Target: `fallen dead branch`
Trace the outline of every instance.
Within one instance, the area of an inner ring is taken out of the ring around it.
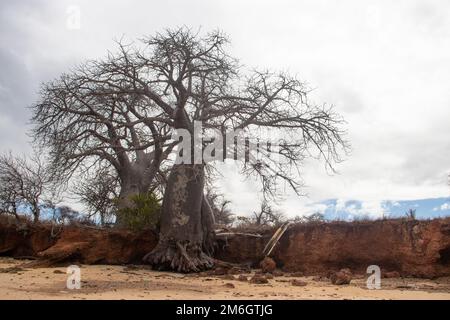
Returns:
[[[262,238],[262,235],[258,234],[245,233],[237,232],[225,232],[223,233],[217,233],[216,236],[218,238],[233,238],[236,236],[241,236],[258,238]]]

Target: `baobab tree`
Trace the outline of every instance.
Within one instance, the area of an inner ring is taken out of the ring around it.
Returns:
[[[315,155],[321,157],[330,169],[340,158],[341,151],[345,151],[346,143],[343,138],[342,118],[330,107],[311,104],[307,98],[308,88],[299,80],[285,73],[275,73],[267,71],[245,71],[226,51],[227,39],[220,31],[201,36],[186,28],[175,29],[143,39],[144,48],[131,50],[129,46],[121,46],[120,55],[110,59],[102,65],[110,72],[114,72],[116,79],[103,77],[101,83],[108,85],[108,95],[127,94],[139,94],[149,101],[149,107],[160,109],[159,118],[167,118],[166,124],[174,130],[187,132],[194,137],[196,121],[203,125],[202,134],[208,135],[213,132],[223,136],[228,132],[240,131],[254,139],[275,136],[281,140],[280,148],[276,151],[269,147],[260,147],[258,161],[249,162],[239,158],[243,175],[260,177],[263,192],[268,195],[276,195],[280,182],[284,182],[298,192],[301,185],[299,169],[304,158]],[[165,187],[159,243],[153,251],[144,257],[145,261],[159,268],[165,268],[184,272],[199,271],[213,266],[212,252],[214,241],[213,218],[211,208],[204,194],[204,190],[207,168],[215,163],[184,161],[173,164]],[[219,144],[215,138],[200,142],[201,153],[207,150],[223,161],[229,150],[220,156]],[[195,157],[197,146],[194,138],[190,141],[192,148],[182,152],[183,159]],[[139,66],[139,70],[128,68],[129,64]],[[239,147],[230,147],[233,151]]]
[[[284,218],[283,212],[275,209],[270,205],[266,199],[263,199],[261,203],[260,208],[258,211],[253,212],[253,215],[251,221],[256,225],[268,225],[270,224],[275,225],[279,225],[283,222]]]
[[[288,74],[265,71],[247,71],[225,50],[229,39],[218,31],[202,36],[184,27],[160,33],[142,40],[142,46],[120,45],[118,52],[110,54],[106,60],[86,64],[70,75],[66,75],[43,88],[43,101],[34,107],[35,134],[40,141],[51,146],[54,162],[69,171],[94,161],[106,162],[116,169],[121,181],[121,195],[148,189],[147,183],[161,168],[162,154],[168,157],[172,147],[182,141],[168,139],[173,133],[188,132],[190,148],[177,149],[177,158],[165,182],[159,242],[155,249],[144,257],[145,261],[158,268],[188,272],[204,270],[213,266],[214,232],[214,218],[204,190],[209,170],[216,162],[206,161],[202,156],[206,153],[219,162],[228,157],[238,161],[243,175],[260,178],[264,196],[276,196],[281,185],[286,185],[300,194],[301,181],[300,168],[305,157],[316,156],[322,158],[331,170],[346,148],[342,129],[343,119],[329,106],[312,104],[307,98],[308,89],[303,82]],[[276,137],[279,142],[276,149],[267,144],[258,144],[256,161],[248,161],[252,152],[251,143],[235,144],[230,145],[219,139],[230,133],[244,134],[247,142]],[[195,131],[199,122],[202,127],[200,133]]]

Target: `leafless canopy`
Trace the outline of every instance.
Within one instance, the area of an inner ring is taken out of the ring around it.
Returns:
[[[167,159],[175,144],[170,138],[173,128],[184,128],[192,131],[194,121],[200,121],[204,128],[204,135],[211,137],[219,131],[224,137],[227,132],[241,130],[245,136],[254,141],[277,140],[280,149],[273,149],[261,143],[257,162],[241,161],[242,174],[261,179],[263,192],[267,196],[276,196],[281,182],[300,194],[301,179],[300,168],[304,159],[311,156],[320,157],[331,170],[348,148],[342,127],[344,121],[330,106],[313,104],[307,98],[309,89],[302,81],[286,73],[246,69],[227,53],[228,38],[218,30],[204,35],[184,27],[141,39],[139,45],[118,43],[118,50],[109,54],[103,61],[90,61],[58,79],[43,86],[40,102],[33,106],[34,135],[41,144],[50,147],[54,166],[60,168],[70,176],[77,168],[87,171],[91,168],[113,168],[119,177],[121,198],[131,194],[147,191],[162,170],[162,163]]]
[[[115,88],[125,81],[123,76],[118,75],[104,62],[90,61],[80,66],[69,74],[64,74],[57,80],[44,84],[41,93],[41,101],[32,107],[34,128],[33,133],[36,141],[50,149],[53,167],[65,173],[69,179],[77,170],[83,174],[97,175],[97,171],[105,169],[113,169],[121,183],[121,192],[126,196],[133,193],[146,192],[153,181],[160,172],[161,164],[168,156],[173,146],[167,142],[170,138],[167,118],[162,118],[157,114],[158,110],[152,107],[152,102],[139,93],[116,92]],[[124,61],[125,68],[134,69],[139,67],[132,61]]]
[[[234,130],[243,130],[245,136],[255,140],[276,137],[280,143],[280,149],[260,148],[260,160],[254,163],[242,161],[242,171],[245,175],[260,177],[264,193],[275,196],[279,182],[283,181],[298,193],[301,181],[298,170],[306,157],[315,156],[322,158],[331,170],[348,148],[342,127],[344,121],[330,106],[313,104],[306,99],[309,89],[302,81],[286,73],[278,73],[267,71],[249,71],[240,66],[237,60],[229,56],[226,50],[228,39],[223,33],[216,31],[203,36],[186,28],[180,28],[142,39],[142,46],[119,44],[119,53],[111,54],[107,60],[89,67],[98,71],[93,74],[84,70],[84,78],[95,79],[95,84],[101,88],[91,99],[100,101],[99,105],[111,105],[109,113],[95,118],[96,127],[87,133],[97,138],[99,125],[108,127],[107,123],[111,121],[118,130],[113,139],[102,134],[100,141],[108,140],[110,145],[125,151],[131,150],[118,144],[118,138],[132,137],[131,125],[137,122],[157,124],[161,128],[183,127],[192,130],[193,121],[201,121],[207,135],[218,129],[222,134]],[[155,135],[150,140],[148,135],[139,141],[159,141]],[[142,145],[131,142],[132,150],[140,149]],[[86,117],[91,120],[92,110],[88,109]],[[165,141],[167,130],[159,136]],[[183,114],[182,122],[176,118]],[[132,99],[133,103],[121,101]],[[271,157],[275,151],[278,157]],[[133,119],[125,119],[125,114]],[[181,113],[173,112],[181,109]]]

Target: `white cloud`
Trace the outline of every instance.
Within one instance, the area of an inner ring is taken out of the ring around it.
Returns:
[[[349,202],[342,199],[338,199],[335,208],[335,212],[344,212],[348,214],[350,219],[360,216],[367,216],[371,218],[380,218],[384,216],[387,212],[383,205],[383,201],[363,201],[357,204],[353,202]]]
[[[441,211],[448,210],[450,210],[450,203],[445,203],[441,205],[440,208]]]
[[[338,200],[337,198],[335,209],[337,211],[342,211],[346,209],[346,200],[341,198],[339,198]]]
[[[440,206],[436,207],[433,208],[433,211],[443,211],[450,210],[450,203],[445,203]]]

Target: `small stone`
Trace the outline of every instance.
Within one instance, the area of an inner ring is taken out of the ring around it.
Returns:
[[[235,285],[232,283],[227,283],[223,285],[227,288],[235,288]]]
[[[236,267],[233,267],[228,270],[228,274],[232,275],[236,275],[242,273],[242,270]]]
[[[60,270],[54,270],[53,273],[56,274],[64,274],[66,273]]]
[[[260,266],[262,270],[262,272],[267,273],[271,273],[276,269],[276,265],[275,261],[271,258],[270,257],[266,257],[260,262]]]
[[[213,275],[225,275],[229,272],[226,271],[228,270],[222,267],[218,267],[213,270],[211,271],[213,271]]]
[[[352,275],[352,273],[350,269],[348,268],[344,268],[339,271],[341,272]]]
[[[244,281],[244,282],[248,281],[248,280],[247,276],[243,275],[239,275],[238,279],[236,280],[240,281]]]
[[[307,283],[301,280],[295,279],[291,281],[291,284],[294,286],[306,286],[307,284]]]
[[[323,276],[314,276],[312,279],[313,281],[324,282],[324,281],[328,281],[328,278]],[[330,275],[331,277],[331,274]]]
[[[280,277],[284,275],[285,274],[281,271],[279,270],[275,270],[272,272],[273,276],[278,277]]]
[[[269,282],[265,276],[256,274],[250,279],[250,283],[257,284],[267,284]]]
[[[234,276],[230,274],[225,274],[227,275],[223,275],[222,278],[226,280],[235,280],[235,277]]]
[[[336,273],[331,274],[330,279],[332,284],[337,285],[339,285],[350,284],[352,277],[351,271],[348,269],[342,269],[338,272],[334,272]]]

